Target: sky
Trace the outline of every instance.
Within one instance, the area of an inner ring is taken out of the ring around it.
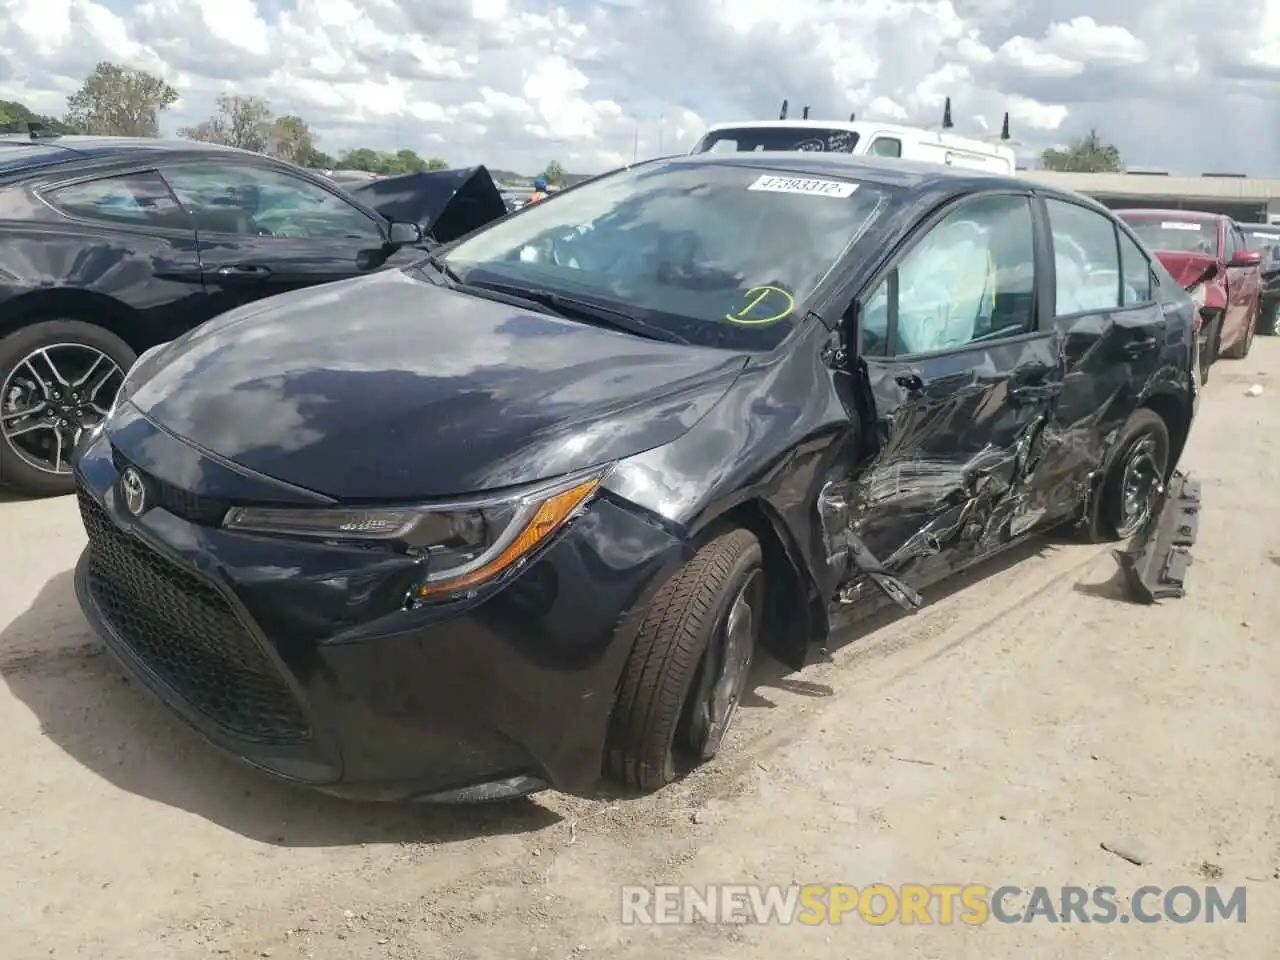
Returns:
[[[1016,150],[1028,156],[1092,129],[1119,147],[1126,164],[1194,174],[1210,171],[1280,176],[1280,0],[923,0],[154,0],[0,0],[0,99],[17,99],[41,113],[62,114],[66,98],[100,59],[141,68],[165,78],[182,96],[161,121],[165,134],[208,117],[219,93],[264,95],[277,113],[296,113],[313,125],[321,148],[333,154],[350,147],[410,148],[459,166],[477,163],[532,174],[554,159],[573,172],[595,172],[641,157],[687,150],[710,122],[775,118],[782,98],[789,98],[793,117],[810,104],[813,117],[881,119],[920,124],[938,123],[946,95],[952,98],[956,134],[997,133],[1003,111],[1010,111]]]

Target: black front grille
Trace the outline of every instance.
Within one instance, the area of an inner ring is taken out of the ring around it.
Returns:
[[[78,492],[79,506],[90,544],[88,575],[90,592],[101,614],[132,652],[187,702],[228,731],[242,739],[262,743],[291,744],[310,739],[309,725],[279,673],[220,592],[113,524],[103,509],[83,491]]]
[[[132,466],[144,480],[151,506],[161,508],[175,515],[194,523],[209,526],[220,526],[230,506],[229,502],[197,495],[160,479],[137,466],[113,447],[111,456],[118,472]]]

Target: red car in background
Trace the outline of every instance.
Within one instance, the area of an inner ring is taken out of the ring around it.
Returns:
[[[1219,356],[1238,359],[1248,355],[1259,322],[1262,254],[1249,249],[1243,234],[1230,217],[1198,211],[1133,209],[1115,211],[1182,286],[1188,288],[1199,309],[1201,324],[1199,330],[1201,382],[1207,381],[1210,366]]]

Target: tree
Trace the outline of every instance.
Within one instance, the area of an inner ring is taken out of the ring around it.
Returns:
[[[313,135],[307,123],[297,116],[287,115],[273,119],[269,133],[268,153],[277,158],[300,165],[307,165],[315,152]]]
[[[338,159],[337,166],[342,169],[362,170],[384,175],[398,175],[408,173],[448,169],[448,165],[443,159],[436,157],[424,159],[413,150],[402,149],[394,153],[376,151],[369,148],[358,148],[346,152]]]
[[[1042,152],[1042,160],[1044,169],[1065,172],[1118,172],[1122,170],[1121,156],[1118,149],[1113,145],[1105,142],[1100,138],[1096,130],[1091,129],[1087,135],[1075,139],[1063,150],[1051,148]]]
[[[270,145],[273,128],[274,117],[268,103],[262,99],[254,96],[220,95],[217,99],[217,113],[212,117],[192,127],[184,128],[179,131],[179,136],[189,139],[229,146],[261,153],[265,153]]]
[[[549,186],[562,186],[566,178],[566,173],[562,165],[557,161],[552,160],[547,166],[542,175],[545,177]]]
[[[42,124],[50,133],[61,134],[70,134],[76,131],[57,118],[37,114],[20,101],[6,101],[0,100],[0,125],[12,125],[20,132],[26,132],[26,124],[32,122]]]
[[[316,162],[315,138],[308,124],[300,117],[293,115],[275,117],[267,100],[253,96],[223,95],[217,99],[217,114],[205,121],[179,131],[179,135],[185,138],[239,148],[265,154],[303,166],[322,166]],[[327,155],[319,154],[320,160],[332,162]]]
[[[78,132],[86,134],[155,137],[159,136],[159,114],[178,100],[178,93],[167,82],[144,71],[127,68],[105,61],[99,63],[77,91],[67,98],[66,124]]]

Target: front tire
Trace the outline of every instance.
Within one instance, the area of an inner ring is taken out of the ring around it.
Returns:
[[[1202,385],[1207,384],[1209,379],[1212,365],[1217,359],[1219,350],[1222,315],[1218,311],[1204,316],[1203,321],[1204,325],[1203,344],[1200,351],[1199,366],[1200,381]]]
[[[764,583],[763,554],[758,540],[750,531],[738,528],[726,531],[708,542],[667,582],[651,602],[625,667],[612,719],[606,760],[610,777],[645,793],[657,790],[677,778],[677,759],[705,762],[715,756],[745,691],[758,642],[763,614]]]
[[[1095,541],[1123,541],[1133,536],[1149,519],[1167,480],[1171,445],[1167,424],[1154,410],[1140,407],[1127,419],[1115,441],[1116,453],[1102,483],[1098,508],[1090,533]]]
[[[1277,320],[1280,313],[1280,299],[1270,299],[1261,310],[1257,331],[1260,336],[1277,336]]]
[[[0,339],[0,487],[24,495],[41,497],[70,494],[74,489],[69,457],[81,432],[102,419],[111,406],[125,374],[136,360],[136,354],[123,340],[101,327],[81,321],[58,319],[26,326]]]
[[[1257,328],[1259,307],[1256,302],[1254,308],[1250,315],[1243,338],[1229,349],[1222,351],[1222,356],[1231,359],[1244,359],[1249,355]]]

